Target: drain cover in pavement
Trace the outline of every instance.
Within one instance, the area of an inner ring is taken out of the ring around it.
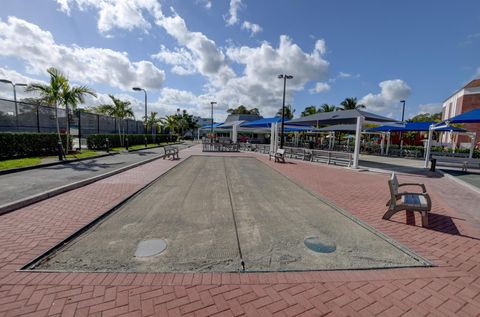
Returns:
[[[307,248],[315,252],[324,253],[331,253],[335,251],[336,247],[335,243],[331,242],[326,239],[322,239],[318,236],[309,236],[304,239],[304,243]]]
[[[153,256],[158,254],[162,252],[166,249],[166,243],[164,240],[158,239],[152,239],[148,240],[145,240],[140,242],[137,247],[135,254],[136,257],[144,257]]]

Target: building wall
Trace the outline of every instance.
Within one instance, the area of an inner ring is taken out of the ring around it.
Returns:
[[[461,113],[460,110],[461,107],[458,105],[461,105],[463,101],[463,96],[466,90],[462,89],[444,101],[442,107],[442,120],[446,120]],[[451,133],[447,132],[446,133],[442,133],[441,140],[442,143],[452,143],[452,137]]]
[[[460,113],[468,112],[469,111],[480,108],[480,93],[471,93],[473,94],[464,95],[461,105]],[[477,136],[477,142],[480,138],[480,123],[468,123],[463,125],[465,129],[470,132],[476,132]],[[456,141],[458,146],[461,143],[469,143],[471,139],[467,136],[458,136],[458,139],[454,141]]]

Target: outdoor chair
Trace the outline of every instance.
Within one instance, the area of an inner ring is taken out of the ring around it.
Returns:
[[[270,152],[269,155],[269,160],[271,160],[271,158],[273,155],[275,163],[276,162],[280,162],[285,163],[285,149],[277,149],[277,151],[275,152]]]
[[[164,147],[165,155],[163,156],[163,160],[164,159],[171,156],[172,160],[177,159],[179,159],[179,152],[178,148],[171,146],[166,146]]]
[[[387,204],[389,207],[385,214],[383,215],[383,219],[388,220],[396,213],[403,210],[410,212],[416,211],[421,213],[422,223],[422,227],[428,227],[428,214],[431,209],[431,200],[429,194],[427,193],[425,185],[420,183],[405,183],[399,184],[398,180],[394,172],[393,172],[388,182],[391,197]],[[421,187],[422,191],[421,193],[417,192],[399,192],[399,188],[404,186],[417,186]]]

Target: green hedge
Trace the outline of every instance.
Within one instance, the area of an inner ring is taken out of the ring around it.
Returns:
[[[36,156],[57,155],[57,147],[58,137],[56,133],[12,133],[9,132],[5,133],[0,133],[0,160],[16,158]],[[62,135],[63,144],[65,149],[66,141],[66,135]]]
[[[89,149],[94,150],[106,150],[106,140],[108,137],[110,148],[117,147],[121,147],[120,136],[117,134],[92,134],[87,137],[87,145]],[[178,137],[174,135],[162,134],[153,135],[151,134],[129,134],[124,136],[124,138],[128,138],[128,142],[129,146],[141,144],[145,144],[145,136],[149,144],[154,143],[158,144],[168,142],[176,142]]]

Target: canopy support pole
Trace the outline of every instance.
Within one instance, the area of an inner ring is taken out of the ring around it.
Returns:
[[[275,143],[275,123],[273,123],[271,124],[270,133],[270,151],[271,153],[275,153],[274,145]]]
[[[355,140],[354,152],[353,161],[353,168],[356,169],[358,168],[359,154],[360,150],[361,132],[362,127],[364,119],[364,117],[362,116],[358,116],[360,117],[357,117],[356,129]]]
[[[381,153],[382,157],[384,155],[384,151],[385,137],[385,133],[381,133],[381,145],[380,143],[381,149]]]
[[[239,125],[238,124],[234,124],[232,127],[232,141],[233,143],[237,143],[237,134],[238,136],[237,130]]]
[[[391,133],[389,132],[388,131],[386,136],[387,138],[386,154],[387,157],[389,155],[389,151],[391,139]]]
[[[425,156],[425,162],[424,167],[427,168],[429,163],[431,146],[433,134],[433,125],[431,125],[429,129],[427,143],[426,151]]]
[[[473,154],[476,142],[476,132],[472,132],[470,135],[471,139],[470,149],[469,156],[470,159],[473,158]]]

